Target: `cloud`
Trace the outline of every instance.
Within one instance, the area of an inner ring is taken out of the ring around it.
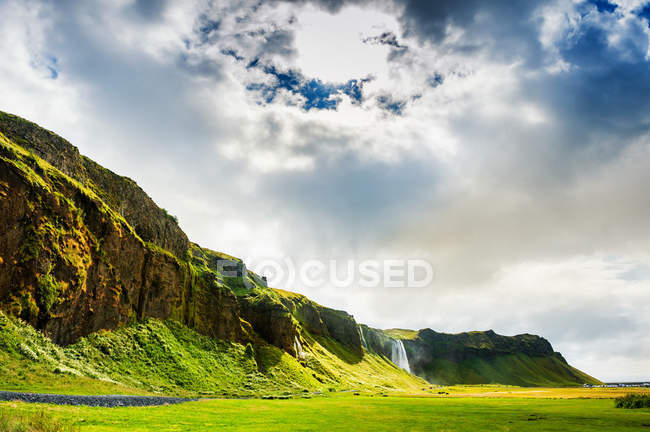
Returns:
[[[387,31],[377,36],[363,38],[363,43],[370,43],[386,45],[399,49],[406,49],[406,46],[402,45],[398,42],[397,37],[393,32]]]

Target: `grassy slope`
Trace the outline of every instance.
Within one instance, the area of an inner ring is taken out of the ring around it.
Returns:
[[[263,400],[218,400],[151,408],[124,408],[48,407],[47,412],[78,425],[82,431],[176,431],[183,430],[202,431],[227,430],[267,431],[271,430],[384,431],[417,430],[472,431],[578,431],[591,430],[620,432],[643,430],[643,425],[650,424],[650,409],[629,410],[615,409],[612,400],[572,399],[568,400],[529,399],[441,398],[369,397],[352,395],[322,398],[267,401]],[[0,412],[10,409],[14,412],[38,412],[42,407],[19,403],[14,404],[0,403]]]
[[[376,355],[367,355],[357,363],[346,362],[345,350],[332,340],[315,339],[306,334],[310,347],[302,364],[285,352],[273,346],[264,344],[247,346],[209,338],[173,321],[149,320],[111,332],[99,332],[65,348],[59,347],[30,326],[0,313],[0,380],[3,390],[89,394],[115,393],[130,394],[159,393],[189,395],[257,396],[261,395],[299,393],[303,391],[327,391],[331,389],[359,389],[377,391],[397,390],[415,392],[427,385],[423,380],[405,373],[386,360]]]
[[[429,384],[423,380],[407,373],[379,355],[366,353],[361,360],[355,363],[343,360],[342,355],[334,350],[331,346],[336,346],[336,342],[332,339],[307,337],[311,343],[312,357],[308,355],[306,363],[315,370],[320,371],[331,380],[344,376],[349,389],[369,389],[383,392],[387,391],[391,392],[396,391],[419,392],[424,388],[428,388]]]
[[[415,339],[418,335],[418,331],[414,330],[406,329],[390,329],[386,330],[383,330],[384,333],[391,337],[399,339]]]
[[[580,383],[599,383],[595,379],[572,367],[565,364],[557,357],[533,357],[521,354],[500,356],[488,359],[476,358],[459,362],[454,362],[444,359],[434,359],[427,365],[427,369],[424,373],[430,382],[448,385],[460,383],[473,384],[506,383],[523,386],[571,386]]]

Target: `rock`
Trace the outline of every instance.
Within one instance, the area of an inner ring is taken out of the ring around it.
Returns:
[[[151,242],[181,258],[185,257],[189,244],[187,237],[178,225],[177,221],[164,210],[158,207],[153,201],[133,180],[118,175],[81,155],[76,147],[57,135],[19,117],[0,112],[0,131],[9,139],[46,161],[66,175],[93,191],[108,205],[125,218],[143,240]]]
[[[295,322],[289,310],[278,300],[272,295],[266,292],[260,292],[255,296],[241,298],[241,310],[242,318],[251,324],[256,333],[258,334],[269,343],[281,348],[295,356],[299,355],[294,348],[294,341],[298,334]]]
[[[359,332],[359,327],[353,317],[346,312],[325,307],[318,304],[301,295],[285,292],[287,291],[277,290],[280,295],[280,300],[302,326],[312,334],[320,336],[328,336],[338,341],[352,353],[360,358],[363,354],[362,347],[361,336]]]

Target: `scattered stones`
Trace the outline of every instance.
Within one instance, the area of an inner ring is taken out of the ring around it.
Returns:
[[[153,406],[171,404],[175,404],[199,400],[195,399],[172,397],[144,396],[116,395],[98,395],[88,396],[68,395],[29,393],[16,392],[0,391],[0,400],[5,401],[20,401],[32,403],[43,403],[61,405],[82,405],[94,407],[132,407]]]

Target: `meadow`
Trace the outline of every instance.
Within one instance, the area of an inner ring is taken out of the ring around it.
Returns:
[[[66,425],[55,431],[194,431],[235,430],[258,431],[281,430],[304,431],[318,430],[337,431],[359,430],[366,431],[583,431],[587,430],[610,431],[631,431],[650,430],[650,409],[616,409],[611,398],[629,391],[625,389],[528,389],[499,386],[468,386],[448,389],[449,395],[380,395],[345,393],[321,396],[296,397],[288,400],[235,399],[212,399],[178,405],[142,408],[98,408],[44,405],[10,402],[0,403],[0,415],[11,413],[22,416],[50,416],[57,424]]]

